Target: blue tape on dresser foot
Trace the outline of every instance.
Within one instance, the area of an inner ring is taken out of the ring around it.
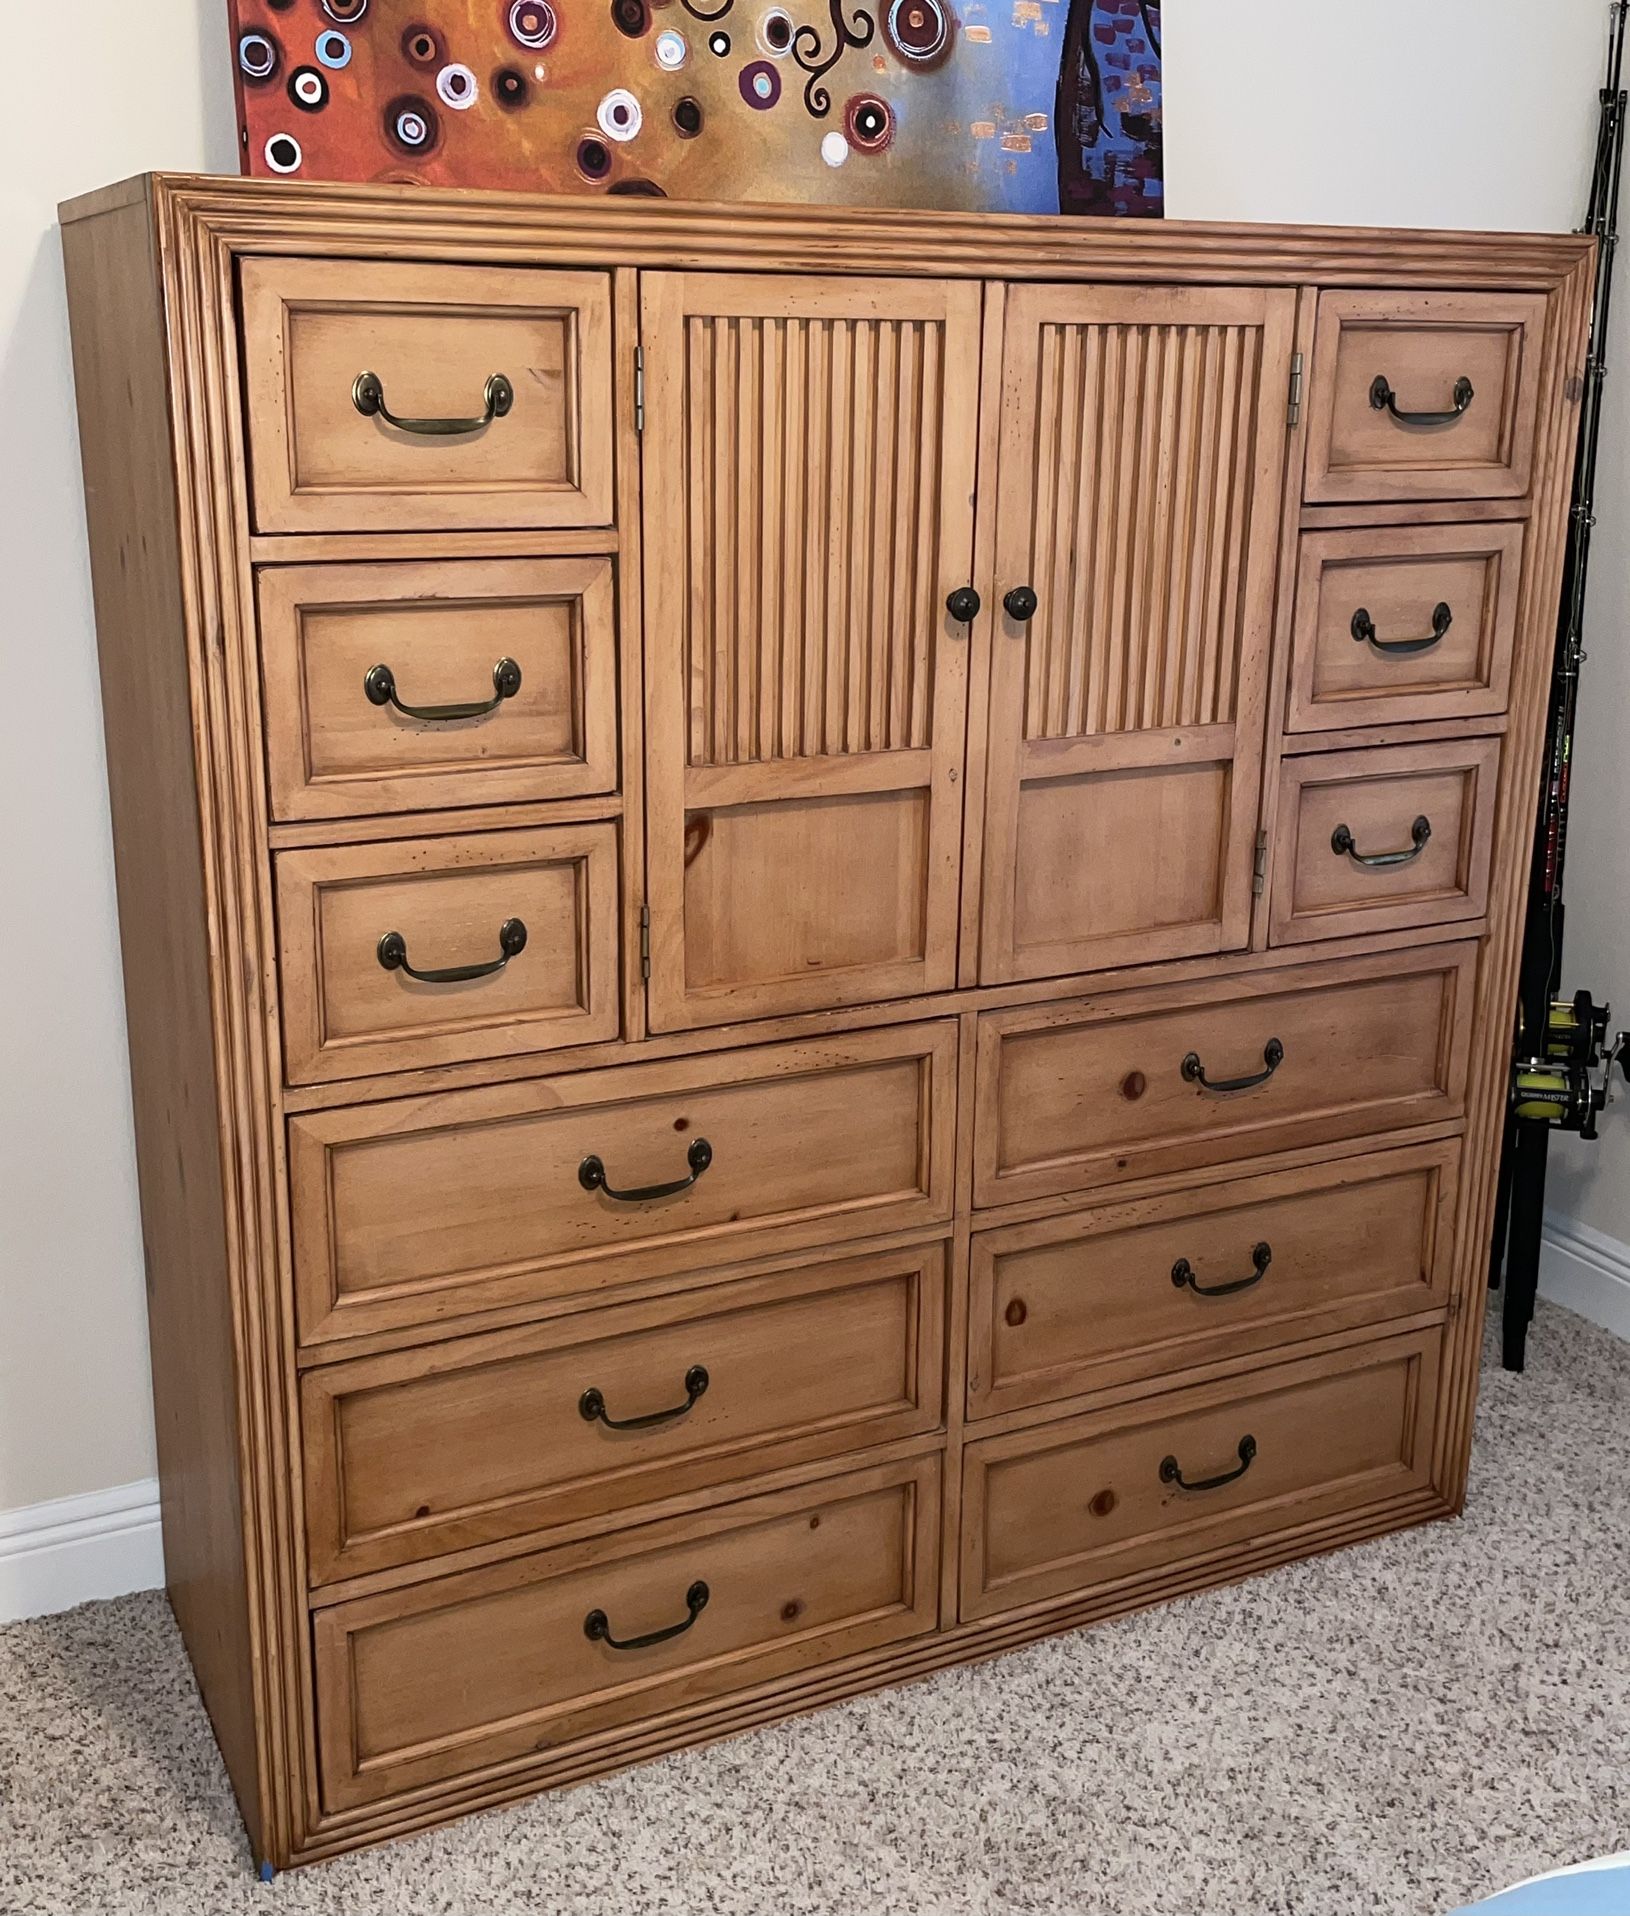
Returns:
[[[275,1879],[277,1872],[275,1866],[268,1861],[262,1860],[258,1866],[258,1872],[259,1880],[264,1883],[270,1883]]]

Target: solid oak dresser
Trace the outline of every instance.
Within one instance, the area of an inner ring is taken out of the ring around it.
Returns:
[[[116,839],[170,1590],[259,1860],[292,1865],[1458,1509],[1467,1471],[1495,1156],[1587,318],[1591,250],[1584,239],[1094,223],[147,178],[64,209]]]

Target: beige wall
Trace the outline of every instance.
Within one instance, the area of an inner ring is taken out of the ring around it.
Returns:
[[[66,62],[62,8],[8,8],[8,71],[52,78],[14,91],[0,126],[0,449],[0,583],[0,900],[0,1510],[141,1478],[153,1469],[140,1262],[102,749],[55,209],[57,199],[147,167],[231,169],[235,162],[224,0],[77,0]],[[1250,8],[1177,0],[1168,7],[1169,204],[1175,217],[1560,228],[1578,217],[1605,5],[1592,0],[1418,0],[1255,0]],[[1627,928],[1617,850],[1616,739],[1600,712],[1611,685],[1623,707],[1630,648],[1610,645],[1605,621],[1584,740],[1586,766],[1574,866],[1579,977],[1630,993],[1630,966],[1611,977]],[[1595,1162],[1599,1175],[1577,1198],[1604,1227],[1630,1238],[1630,1127],[1617,1128]],[[1605,526],[1599,605],[1623,604],[1627,552]],[[1612,502],[1622,506],[1626,421],[1617,418]],[[1541,10],[1552,22],[1543,46],[1528,31]],[[1603,878],[1588,901],[1582,888],[1593,869]]]

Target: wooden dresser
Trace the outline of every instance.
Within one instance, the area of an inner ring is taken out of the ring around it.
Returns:
[[[1467,1468],[1497,1135],[1587,315],[1590,248],[1582,239],[1141,225],[517,197],[159,177],[63,209],[118,858],[170,1590],[260,1860],[305,1861],[1458,1509]]]

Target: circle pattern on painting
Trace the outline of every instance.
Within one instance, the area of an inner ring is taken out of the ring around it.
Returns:
[[[852,97],[845,110],[845,129],[850,146],[862,153],[882,152],[892,141],[895,125],[893,113],[886,102],[876,95],[864,94]]]
[[[479,88],[475,73],[466,65],[454,62],[444,66],[436,76],[436,92],[443,103],[456,110],[463,111],[472,107],[479,95]]]
[[[591,181],[598,182],[606,177],[611,167],[611,155],[603,143],[596,138],[588,137],[580,141],[576,153],[576,163],[583,176]]]
[[[386,134],[393,146],[408,154],[421,155],[434,149],[439,136],[439,119],[430,103],[416,96],[400,96],[387,106],[384,116]]]
[[[767,110],[775,105],[781,94],[781,79],[776,69],[768,60],[760,60],[744,66],[738,77],[741,96],[748,106],[758,110]]]
[[[937,66],[943,62],[952,45],[952,23],[945,0],[890,0],[881,20],[884,40],[902,61],[920,68]]]
[[[299,142],[291,135],[286,133],[276,133],[267,140],[264,149],[264,158],[269,169],[278,174],[291,174],[297,171],[302,163],[303,155]]]
[[[632,140],[639,133],[642,123],[642,111],[636,97],[626,89],[617,88],[607,93],[600,102],[596,112],[596,120],[602,132],[610,139],[621,142]]]
[[[659,67],[666,71],[677,71],[685,65],[688,57],[688,47],[683,35],[669,28],[657,34],[653,47],[654,56]]]
[[[530,50],[541,50],[552,43],[558,30],[556,15],[548,0],[513,0],[508,12],[507,23],[511,37],[520,45]]]
[[[328,103],[329,91],[327,80],[317,68],[303,65],[291,73],[288,85],[288,93],[293,104],[307,112],[318,112]]]
[[[275,40],[264,33],[250,31],[241,35],[238,47],[239,66],[247,81],[257,84],[264,83],[275,77],[281,62],[280,50]]]

